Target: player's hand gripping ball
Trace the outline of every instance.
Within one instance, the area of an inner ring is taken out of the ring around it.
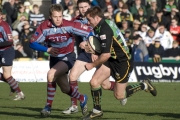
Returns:
[[[100,54],[101,52],[101,44],[99,40],[99,39],[94,36],[90,36],[88,40],[87,39],[87,43],[85,47],[85,51],[88,53],[96,54]]]

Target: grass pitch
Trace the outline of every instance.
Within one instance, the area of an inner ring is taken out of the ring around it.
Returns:
[[[101,119],[112,120],[169,120],[180,120],[180,83],[154,83],[158,92],[158,96],[154,97],[149,93],[142,91],[135,93],[132,97],[128,98],[128,102],[125,106],[121,106],[119,101],[114,98],[112,91],[103,90],[102,104],[102,108],[105,113]],[[44,106],[46,102],[46,83],[20,83],[20,86],[26,96],[26,99],[22,101],[14,101],[12,100],[14,96],[9,96],[9,86],[5,83],[0,83],[0,120],[33,120],[37,119],[50,120],[79,120],[82,116],[81,111],[79,106],[79,112],[76,114],[66,115],[62,114],[62,111],[67,108],[70,104],[70,98],[66,95],[60,92],[59,87],[57,90],[53,104],[51,116],[47,118],[43,118],[40,116],[40,112]],[[93,105],[92,104],[92,99],[91,97],[89,83],[79,83],[79,88],[81,93],[87,94],[89,98],[88,103],[88,107],[89,111],[92,110]]]

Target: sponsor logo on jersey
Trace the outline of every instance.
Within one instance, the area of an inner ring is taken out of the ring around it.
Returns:
[[[106,47],[106,43],[102,43],[102,47]]]
[[[100,38],[101,40],[105,40],[106,39],[106,35],[104,34],[105,35],[100,35]]]
[[[2,58],[2,63],[5,63],[5,58]]]

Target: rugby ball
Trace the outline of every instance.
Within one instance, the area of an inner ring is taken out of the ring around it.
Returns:
[[[99,39],[94,36],[90,36],[88,40],[89,47],[92,47],[90,49],[94,50],[93,51],[93,53],[98,54],[102,53],[101,52],[101,44]]]

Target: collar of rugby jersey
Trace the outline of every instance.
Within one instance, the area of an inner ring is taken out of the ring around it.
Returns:
[[[76,19],[82,21],[86,20],[87,22],[88,24],[88,22],[87,18],[82,16],[83,15],[80,15],[75,18]]]
[[[101,25],[104,23],[105,19],[106,18],[102,18],[98,24],[96,25],[94,29],[96,30],[94,31],[100,32]]]
[[[63,19],[62,22],[60,26],[55,26],[51,19],[49,19],[48,26],[49,27],[53,28],[57,27],[55,28],[60,27],[62,27],[63,23]]]

